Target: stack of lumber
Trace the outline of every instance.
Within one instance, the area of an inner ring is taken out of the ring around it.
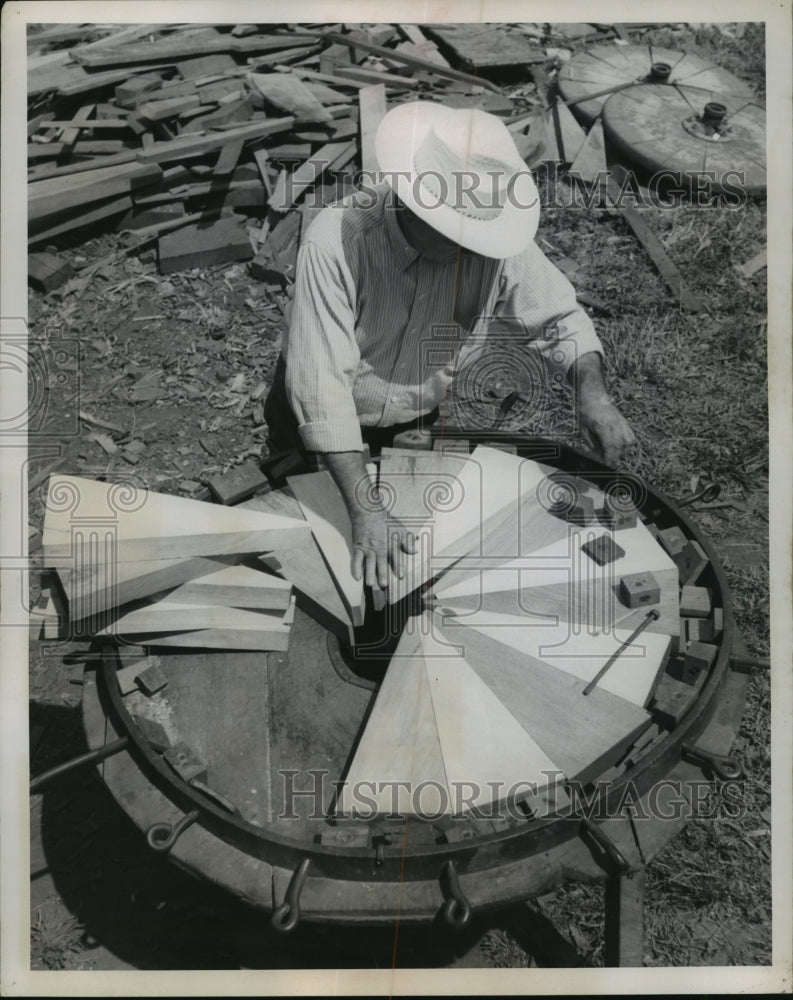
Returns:
[[[486,74],[490,71],[531,67],[547,58],[539,41],[549,26],[419,26],[410,24],[342,25],[143,25],[126,27],[79,25],[53,26],[29,33],[28,85],[29,243],[34,248],[94,224],[111,225],[157,243],[161,273],[252,259],[252,273],[280,286],[291,283],[301,230],[321,206],[337,200],[351,188],[357,171],[374,171],[373,137],[381,117],[396,103],[418,99],[439,101],[453,107],[479,107],[510,120],[528,101],[516,106]],[[531,130],[524,111],[515,127],[515,137],[535,166],[545,138],[542,122]]]
[[[236,509],[139,489],[127,484],[115,484],[62,475],[51,475],[43,535],[44,564],[56,573],[67,607],[66,614],[74,635],[105,637],[141,645],[210,649],[287,650],[295,602],[290,581],[269,572],[257,557],[274,550],[300,546],[310,533],[304,521],[274,514]]]

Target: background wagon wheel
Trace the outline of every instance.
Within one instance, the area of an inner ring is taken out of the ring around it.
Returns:
[[[634,82],[638,85],[652,78],[651,73],[655,64],[665,64],[670,69],[667,84],[671,90],[674,85],[697,87],[700,95],[698,104],[710,100],[722,101],[725,95],[748,101],[754,96],[750,87],[728,71],[693,55],[664,48],[635,46],[596,45],[577,55],[562,66],[558,76],[558,86],[565,101],[573,101],[605,90]],[[598,117],[609,97],[608,93],[571,105],[574,114],[586,124],[590,124]]]
[[[739,188],[751,195],[764,194],[766,185],[765,110],[742,93],[724,92],[715,97],[712,91],[691,85],[645,84],[612,94],[603,107],[604,132],[615,151],[650,172],[669,171],[684,175],[707,172],[716,176],[710,180],[710,190],[720,192]]]

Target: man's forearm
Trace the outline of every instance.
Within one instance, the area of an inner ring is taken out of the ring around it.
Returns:
[[[575,360],[568,371],[568,379],[576,390],[580,402],[595,403],[612,403],[606,388],[603,375],[601,356],[598,352],[591,351],[584,354]]]
[[[362,501],[366,501],[366,482],[369,477],[362,451],[346,451],[344,452],[328,452],[323,456],[352,516],[354,512],[362,507]]]

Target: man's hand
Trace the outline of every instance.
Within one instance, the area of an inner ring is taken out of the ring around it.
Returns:
[[[616,466],[629,458],[637,442],[628,422],[609,398],[598,400],[580,400],[579,409],[582,436],[591,449],[599,454],[606,465]]]
[[[600,355],[590,351],[581,357],[573,366],[570,374],[578,392],[578,409],[581,433],[588,446],[598,454],[607,465],[614,466],[629,459],[637,443],[635,436],[626,420],[608,395],[603,378]]]
[[[353,556],[351,570],[355,580],[363,577],[367,586],[385,589],[389,581],[389,568],[400,579],[405,573],[405,554],[413,554],[416,550],[415,539],[378,504],[376,493],[371,490],[369,477],[361,452],[331,452],[324,455],[328,466],[344,498],[352,525]]]
[[[355,579],[363,577],[366,585],[385,589],[389,581],[389,568],[400,580],[405,575],[405,554],[413,554],[416,550],[414,535],[407,531],[393,518],[389,518],[384,510],[365,511],[359,510],[351,514],[353,534],[353,552],[352,573]]]

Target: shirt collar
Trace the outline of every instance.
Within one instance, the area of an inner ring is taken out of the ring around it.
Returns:
[[[410,244],[405,237],[399,225],[396,207],[393,197],[389,197],[386,201],[384,212],[384,220],[387,233],[399,267],[404,270],[420,256],[419,251]]]

